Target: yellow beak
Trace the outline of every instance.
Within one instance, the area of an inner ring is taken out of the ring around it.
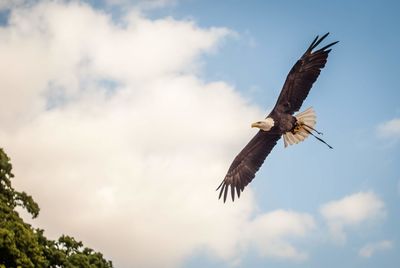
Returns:
[[[256,123],[252,123],[251,127],[253,128],[258,127],[258,124]]]

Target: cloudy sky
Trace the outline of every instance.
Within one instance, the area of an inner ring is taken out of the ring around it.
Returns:
[[[14,165],[15,187],[31,194],[41,207],[41,214],[32,223],[53,239],[65,232],[100,251],[118,267],[396,267],[400,261],[400,103],[400,89],[397,82],[400,66],[399,4],[395,1],[234,1],[166,0],[11,1],[0,0],[0,144],[10,156]],[[288,71],[316,35],[331,32],[326,42],[339,40],[303,108],[313,106],[318,116],[317,127],[334,150],[310,138],[301,144],[285,149],[280,141],[253,182],[235,203],[219,201],[215,192],[233,158],[255,133],[249,124],[264,117],[274,104]]]

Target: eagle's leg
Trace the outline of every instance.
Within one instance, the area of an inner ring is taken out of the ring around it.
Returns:
[[[318,140],[325,144],[331,149],[333,149],[333,147],[328,144],[322,139],[316,136],[310,131],[308,129],[304,128],[308,134],[309,134],[313,136]]]
[[[324,135],[322,134],[324,133],[320,132],[314,128],[304,123],[301,124],[303,125],[314,131],[318,134],[320,135]]]

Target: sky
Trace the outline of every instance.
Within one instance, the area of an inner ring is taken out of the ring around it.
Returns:
[[[118,267],[328,267],[397,267],[400,262],[400,149],[400,89],[397,82],[400,66],[398,1],[238,1],[162,0],[14,1],[0,0],[0,145],[11,156],[15,177],[13,183],[16,189],[31,194],[42,210],[36,220],[25,218],[52,239],[68,233],[101,253]],[[328,62],[303,105],[302,110],[312,106],[317,114],[317,129],[324,133],[323,138],[335,148],[330,149],[311,137],[299,144],[285,149],[282,140],[278,142],[253,181],[236,201],[223,204],[215,191],[235,156],[256,132],[250,125],[266,116],[274,105],[288,71],[316,36],[331,32],[324,43],[340,40],[330,54]]]

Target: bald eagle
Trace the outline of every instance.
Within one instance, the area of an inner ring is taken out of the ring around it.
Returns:
[[[329,44],[317,50],[317,46],[327,37],[329,33],[327,33],[320,38],[317,36],[302,56],[295,64],[290,71],[284,84],[275,106],[268,116],[263,120],[254,123],[250,126],[261,129],[258,132],[234,159],[224,179],[217,189],[220,189],[219,200],[223,194],[223,201],[226,202],[229,186],[231,190],[232,201],[235,200],[235,190],[239,199],[242,190],[254,179],[256,173],[279,139],[283,136],[285,148],[289,145],[296,144],[302,141],[310,135],[312,135],[332,149],[332,147],[313,133],[322,134],[315,129],[316,118],[314,110],[310,107],[303,112],[293,115],[295,112],[299,111],[313,84],[319,76],[321,69],[325,66],[331,46],[335,45],[338,41]]]

